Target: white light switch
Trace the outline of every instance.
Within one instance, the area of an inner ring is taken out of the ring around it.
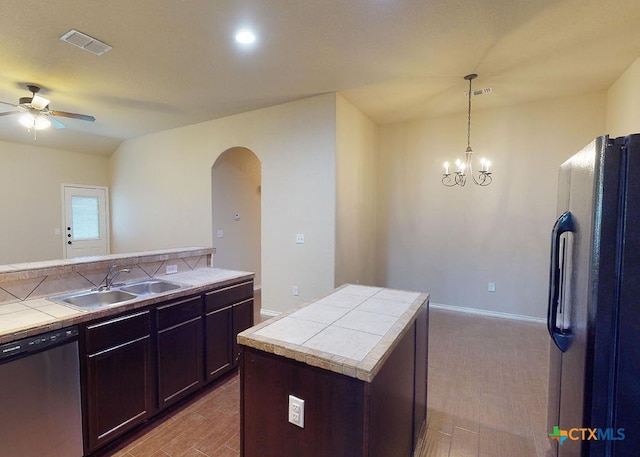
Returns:
[[[297,286],[292,286],[292,293],[294,296],[298,296],[299,294],[299,287]]]
[[[488,291],[491,292],[495,292],[495,283],[488,283]]]
[[[296,234],[296,244],[304,244],[305,242],[305,238],[304,234]]]
[[[216,233],[216,237],[219,238],[223,238],[224,234],[224,231],[222,229],[218,229]]]
[[[292,395],[289,395],[289,399],[288,418],[289,422],[302,428],[304,428],[304,400],[303,400]]]

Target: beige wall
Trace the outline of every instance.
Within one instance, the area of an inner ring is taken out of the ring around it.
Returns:
[[[640,133],[640,57],[627,70],[609,89],[607,95],[607,118],[606,123],[607,127],[607,131],[612,137],[616,137],[634,133]]]
[[[598,93],[485,111],[474,110],[472,124],[472,145],[478,157],[485,156],[493,161],[494,183],[484,189],[468,183],[465,188],[446,188],[440,182],[443,162],[463,155],[466,145],[466,115],[379,127],[378,281],[381,285],[430,292],[432,302],[449,305],[542,318],[546,310],[550,229],[555,219],[558,166],[605,129],[605,93]],[[489,282],[496,283],[496,291],[491,293],[486,290]]]
[[[198,245],[212,245],[212,225],[211,168],[220,154],[231,147],[246,147],[257,155],[262,165],[262,309],[281,311],[321,295],[334,287],[336,206],[335,148],[336,98],[334,93],[162,132],[124,142],[112,156],[110,161],[113,238],[112,251],[118,252]],[[305,233],[305,245],[295,245],[295,233]],[[300,297],[292,296],[292,285],[300,286]]]
[[[255,287],[261,286],[261,167],[259,159],[250,150],[243,148],[232,148],[221,155],[216,161],[212,169],[213,246],[216,250],[213,262],[214,267],[255,272]],[[217,236],[218,229],[222,231],[222,237]]]
[[[375,284],[376,278],[376,180],[377,162],[376,157],[377,127],[373,122],[341,96],[337,94],[336,117],[336,174],[337,178],[336,225],[336,256],[335,279],[336,286],[348,283]]]
[[[41,147],[36,144],[28,145],[4,142],[0,142],[0,228],[0,264],[44,260],[59,259],[63,257],[63,235],[54,235],[54,229],[59,228],[63,234],[61,183],[108,186],[107,157],[97,156]]]

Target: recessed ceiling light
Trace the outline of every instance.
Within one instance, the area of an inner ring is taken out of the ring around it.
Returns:
[[[255,34],[251,31],[247,29],[241,29],[236,33],[235,38],[236,41],[241,44],[250,44],[255,42],[256,38]]]

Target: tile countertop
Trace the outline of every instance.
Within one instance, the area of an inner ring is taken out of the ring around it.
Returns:
[[[122,304],[95,310],[83,311],[42,298],[0,305],[0,344],[18,339],[77,324],[91,320],[150,305],[169,299],[196,294],[215,286],[223,286],[239,280],[248,280],[254,277],[254,273],[216,268],[202,268],[197,270],[167,275],[156,276],[156,279],[162,279],[183,284],[189,287],[150,296],[141,297]]]
[[[282,356],[365,381],[371,382],[401,338],[411,327],[422,305],[428,302],[428,294],[375,287],[347,284],[325,296],[246,330],[238,335],[238,343],[256,349]]]

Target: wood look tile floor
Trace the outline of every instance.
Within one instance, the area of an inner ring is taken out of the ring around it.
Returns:
[[[546,426],[548,359],[549,346],[544,325],[430,309],[428,401],[428,421],[422,447],[417,453],[419,457],[545,457],[549,449]],[[239,457],[239,375],[233,373],[161,419],[140,430],[117,448],[101,455],[117,457],[235,457]]]
[[[430,314],[428,397],[428,423],[426,441],[421,457],[544,457],[550,450],[546,428],[549,341],[544,324],[498,319],[431,309]]]

